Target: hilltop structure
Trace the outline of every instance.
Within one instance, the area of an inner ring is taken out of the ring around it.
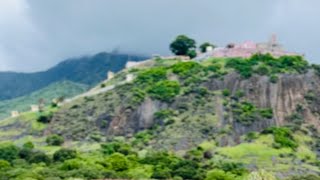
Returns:
[[[278,43],[276,35],[273,35],[268,42],[258,43],[256,43],[252,41],[248,41],[241,43],[237,44],[231,43],[229,44],[225,47],[220,47],[213,49],[208,49],[206,53],[201,54],[195,59],[200,60],[205,59],[211,57],[239,57],[246,58],[250,57],[255,54],[270,54],[275,57],[286,56],[284,55],[295,56],[302,56],[304,55],[294,52],[290,52],[286,50],[285,49],[282,45]]]

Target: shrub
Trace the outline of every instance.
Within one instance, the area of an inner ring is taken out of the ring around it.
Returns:
[[[279,78],[278,77],[278,76],[274,74],[270,76],[270,82],[273,83],[277,83]]]
[[[129,167],[129,163],[126,157],[122,154],[118,153],[115,153],[111,155],[108,159],[108,161],[109,161],[111,165],[113,170],[118,171],[123,171],[128,169]]]
[[[30,142],[27,142],[23,144],[23,148],[32,149],[34,148],[34,144],[33,143],[29,141]]]
[[[48,164],[52,161],[51,160],[45,153],[41,152],[37,151],[39,152],[33,152],[31,156],[29,157],[28,162],[31,163],[40,163],[42,162]]]
[[[226,97],[231,95],[231,91],[228,89],[224,89],[222,92],[223,96],[225,96]]]
[[[272,127],[263,131],[263,133],[268,134],[272,134],[274,135],[274,139],[275,143],[277,143],[280,148],[284,147],[288,147],[294,149],[298,147],[298,145],[296,141],[295,141],[293,137],[292,132],[291,130],[285,127]]]
[[[40,114],[37,119],[38,122],[45,123],[49,123],[51,120],[53,116],[54,115],[50,112],[51,113],[40,113]]]
[[[54,161],[62,161],[62,162],[69,159],[73,159],[76,158],[77,154],[75,150],[67,149],[61,149],[57,151],[53,154],[53,157]]]
[[[0,170],[8,169],[10,167],[10,163],[8,161],[4,160],[0,160]]]
[[[107,155],[112,155],[114,153],[120,153],[126,155],[130,154],[132,152],[131,149],[130,145],[128,144],[123,143],[119,142],[113,142],[109,143],[101,144],[101,148],[103,153]]]
[[[150,178],[157,179],[170,179],[171,177],[171,171],[172,173],[171,169],[170,169],[166,167],[160,166],[156,166],[153,171],[152,177]]]
[[[195,57],[197,56],[197,52],[194,50],[189,50],[187,54],[188,57],[189,55],[190,59],[196,58]]]
[[[228,68],[232,68],[236,70],[242,77],[247,78],[251,77],[252,75],[252,65],[253,63],[249,61],[251,60],[239,58],[232,58],[227,61],[226,66]]]
[[[264,109],[259,109],[260,115],[264,118],[269,119],[273,118],[273,110],[271,108],[268,108]]]
[[[166,81],[161,81],[157,83],[148,90],[149,94],[150,92],[151,97],[158,99],[162,101],[171,101],[175,96],[179,94],[180,90],[180,86],[178,82],[176,81],[172,81],[164,80]]]
[[[255,70],[257,74],[262,75],[268,75],[270,73],[270,69],[267,65],[261,64],[263,65],[259,65],[256,70]]]
[[[235,176],[229,173],[227,173],[222,170],[215,169],[217,170],[213,170],[208,172],[205,180],[234,180],[235,178]]]
[[[257,139],[259,136],[257,132],[250,132],[246,135],[245,140],[251,142],[253,140]]]
[[[161,67],[158,67],[150,69],[140,72],[138,75],[136,79],[136,83],[137,82],[141,84],[152,84],[157,82],[163,80],[167,79],[166,73],[167,73],[165,68]]]
[[[0,160],[5,160],[10,162],[13,161],[13,160],[18,158],[19,151],[18,147],[14,146],[16,145],[8,144],[3,144],[1,145],[0,146]]]
[[[55,146],[59,146],[63,144],[64,142],[64,138],[62,136],[56,135],[50,135],[52,136],[48,136],[46,140],[46,142],[48,145]]]
[[[155,113],[154,116],[156,119],[166,119],[174,115],[174,111],[170,109],[163,109],[165,110],[161,110]]]
[[[182,77],[185,78],[198,73],[203,70],[203,67],[198,63],[193,61],[189,61],[187,62],[180,62],[173,65],[172,65],[171,69],[172,68],[173,73],[177,74]]]

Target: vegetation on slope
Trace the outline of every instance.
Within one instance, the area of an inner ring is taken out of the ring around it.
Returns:
[[[5,130],[7,134],[0,135],[1,140],[11,140],[14,144],[5,144],[0,147],[1,171],[3,177],[14,179],[65,179],[72,178],[95,179],[101,178],[158,179],[246,179],[250,180],[255,178],[266,179],[296,179],[319,178],[319,157],[316,151],[320,148],[319,135],[315,129],[302,121],[299,125],[293,121],[285,127],[269,127],[264,130],[255,132],[247,132],[240,137],[233,128],[248,129],[258,123],[272,120],[274,113],[270,108],[260,107],[247,99],[243,91],[217,88],[209,86],[211,81],[222,81],[228,73],[245,69],[249,66],[252,70],[266,61],[261,58],[255,65],[242,64],[235,66],[230,66],[232,59],[211,59],[201,62],[182,62],[178,60],[169,60],[157,59],[151,67],[130,69],[125,73],[131,73],[137,77],[133,82],[118,86],[113,90],[93,96],[82,98],[65,106],[60,109],[50,108],[41,113],[24,114],[20,117],[0,122],[0,129]],[[281,75],[281,73],[301,73],[299,64],[304,64],[304,60],[300,59],[294,64],[281,65],[272,75]],[[139,113],[143,113],[141,106],[152,110],[157,109],[153,114],[153,121],[150,125],[139,120]],[[38,121],[40,116],[53,113],[53,117],[48,121]],[[310,93],[306,98],[310,104],[317,98]],[[301,115],[301,108],[297,108],[297,116],[289,118],[295,119]],[[260,71],[252,71],[252,75],[260,76]],[[34,146],[24,144],[31,140]],[[7,154],[8,150],[13,153]],[[117,75],[123,77],[121,73]]]
[[[28,111],[30,110],[30,105],[34,104],[38,104],[39,99],[43,99],[47,104],[51,103],[52,99],[62,97],[67,98],[75,96],[88,90],[88,86],[86,85],[75,83],[68,81],[64,81],[60,82],[54,83],[42,89],[32,93],[32,94],[17,98],[11,100],[1,101],[0,102],[0,120],[5,118],[6,117],[10,116],[10,112],[14,110],[21,112]]]
[[[133,61],[139,61],[147,59],[149,57],[142,56],[123,54],[99,53],[99,54],[77,58],[69,59],[60,63],[56,66],[47,70],[47,71],[32,73],[0,72],[0,100],[6,100],[26,95],[43,88],[53,83],[65,80],[70,81],[77,83],[93,86],[102,81],[106,78],[108,71],[118,72],[124,68],[128,60]]]

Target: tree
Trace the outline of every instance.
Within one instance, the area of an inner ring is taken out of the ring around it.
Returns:
[[[200,44],[200,48],[199,46],[201,52],[203,53],[207,52],[207,48],[211,46],[213,48],[217,47],[216,46],[208,42],[203,43],[201,46]]]
[[[56,135],[52,135],[48,137],[47,137],[46,141],[48,145],[55,146],[59,146],[64,143],[64,138],[62,136]]]
[[[63,162],[63,161],[76,158],[77,154],[75,150],[67,149],[61,149],[57,151],[53,154],[53,157],[54,161],[59,161]]]
[[[172,52],[176,55],[189,55],[190,52],[190,55],[194,55],[195,54],[191,52],[196,49],[196,44],[195,40],[192,39],[184,35],[180,35],[170,44],[170,48]]]

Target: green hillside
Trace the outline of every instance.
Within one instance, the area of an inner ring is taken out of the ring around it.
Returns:
[[[236,58],[212,58],[199,62],[174,59],[156,59],[136,67],[120,71],[111,81],[107,81],[94,88],[98,91],[110,85],[115,85],[114,89],[82,97],[60,107],[48,107],[42,112],[27,112],[18,117],[0,120],[0,176],[4,179],[37,179],[41,180],[54,179],[168,179],[221,180],[318,180],[320,173],[320,135],[319,131],[320,123],[320,68],[316,65],[311,66],[302,57],[288,56],[276,58],[266,55],[256,55],[248,59]],[[124,83],[125,77],[129,74],[135,77],[133,81]]]
[[[60,82],[54,83],[48,86],[29,95],[13,99],[12,100],[0,101],[0,119],[4,119],[6,117],[10,116],[11,111],[16,110],[20,112],[27,111],[31,110],[30,109],[30,105],[33,104],[37,104],[39,99],[43,98],[47,103],[51,103],[51,100],[62,96],[67,98],[68,97],[72,97],[88,90],[88,86],[82,84],[76,83],[69,81],[64,81]]]

